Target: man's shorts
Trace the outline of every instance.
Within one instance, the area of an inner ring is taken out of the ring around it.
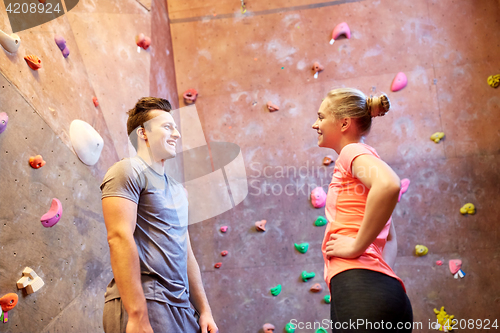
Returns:
[[[192,308],[176,307],[164,302],[146,300],[147,302],[149,320],[154,332],[155,333],[200,333],[201,330],[195,316],[195,312]],[[125,333],[128,317],[120,297],[105,302],[103,314],[103,327],[105,333]]]

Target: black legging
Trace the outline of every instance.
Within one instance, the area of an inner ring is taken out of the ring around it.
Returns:
[[[413,316],[411,304],[400,282],[394,278],[379,272],[363,269],[351,269],[335,275],[330,281],[331,293],[331,310],[332,332],[383,332],[387,331],[396,332],[412,332],[412,327]]]

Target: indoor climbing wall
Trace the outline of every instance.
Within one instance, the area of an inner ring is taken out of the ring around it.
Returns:
[[[404,281],[413,307],[416,332],[430,332],[429,322],[444,317],[441,307],[463,325],[471,319],[500,324],[500,285],[495,281],[499,251],[498,200],[500,179],[499,152],[500,89],[494,87],[500,72],[500,20],[500,4],[496,1],[378,0],[360,0],[320,2],[297,0],[274,2],[244,1],[206,1],[197,3],[168,0],[178,92],[183,106],[182,93],[192,88],[198,92],[196,104],[207,141],[233,142],[240,146],[244,157],[249,189],[248,197],[234,209],[214,218],[190,227],[193,247],[199,261],[212,310],[221,331],[244,332],[262,332],[264,323],[272,323],[278,332],[283,332],[290,321],[304,323],[296,332],[315,332],[314,324],[330,318],[329,307],[323,297],[329,293],[323,278],[323,260],[320,249],[325,226],[316,226],[317,216],[324,216],[324,209],[315,209],[310,200],[311,190],[318,186],[327,191],[333,167],[321,164],[326,154],[336,158],[335,152],[317,147],[317,132],[311,128],[321,101],[332,87],[356,87],[368,94],[388,93],[393,107],[385,117],[375,119],[367,141],[398,174],[406,190],[393,214],[398,240],[398,256],[394,270]],[[265,231],[259,230],[254,223],[266,219]],[[318,282],[323,291],[312,288]]]
[[[129,144],[126,129],[127,112],[141,97],[150,95],[177,99],[170,36],[163,31],[168,28],[167,6],[163,1],[79,1],[78,5],[64,15],[42,25],[18,32],[14,38],[4,4],[0,3],[0,113],[0,167],[2,171],[0,201],[0,303],[17,295],[17,306],[0,315],[0,332],[102,332],[102,313],[105,289],[112,277],[106,233],[103,221],[99,185],[107,169],[121,158],[135,153]],[[151,36],[152,29],[159,30],[158,36]],[[154,75],[149,74],[154,65]]]

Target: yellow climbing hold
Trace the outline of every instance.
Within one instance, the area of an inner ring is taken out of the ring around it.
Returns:
[[[471,203],[467,203],[460,209],[460,213],[463,214],[474,214],[475,212],[475,206]]]
[[[499,86],[500,86],[500,74],[496,75],[492,75],[488,77],[487,81],[488,83],[491,87],[496,88]]]
[[[445,133],[443,132],[437,132],[432,135],[431,135],[430,139],[436,143],[439,143],[441,139],[443,139],[445,135]]]
[[[454,319],[454,315],[448,315],[444,309],[443,305],[439,311],[438,310],[434,308],[434,311],[437,316],[437,320],[440,326],[438,330],[448,332],[452,331],[452,326],[459,322],[458,321],[457,319]]]
[[[428,252],[428,248],[426,246],[422,245],[416,245],[415,250],[417,256],[423,256],[427,254]]]

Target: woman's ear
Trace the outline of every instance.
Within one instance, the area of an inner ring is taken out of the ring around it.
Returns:
[[[341,131],[344,132],[349,129],[352,123],[352,119],[350,118],[343,118],[341,122]]]

